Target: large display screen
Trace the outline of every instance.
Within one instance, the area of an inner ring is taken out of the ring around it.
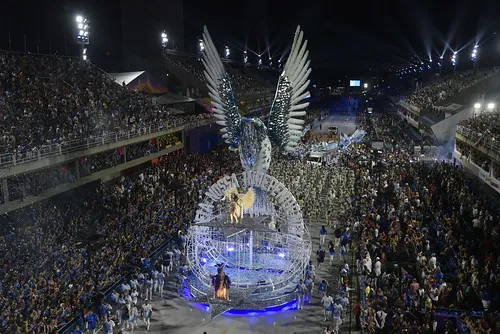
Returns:
[[[360,87],[360,80],[350,80],[350,87]]]

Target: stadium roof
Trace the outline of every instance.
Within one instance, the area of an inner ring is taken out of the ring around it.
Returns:
[[[144,73],[146,72],[144,71],[133,71],[135,72],[130,72],[112,73],[108,73],[109,76],[116,82],[121,85],[124,83],[127,85],[134,80]]]

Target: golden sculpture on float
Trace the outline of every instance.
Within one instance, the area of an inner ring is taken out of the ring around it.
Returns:
[[[224,192],[224,196],[221,200],[227,200],[229,205],[230,213],[230,222],[233,223],[233,222],[238,223],[240,222],[243,216],[243,211],[249,209],[254,204],[255,198],[255,193],[253,188],[249,188],[245,194],[240,194],[236,188],[232,187]]]

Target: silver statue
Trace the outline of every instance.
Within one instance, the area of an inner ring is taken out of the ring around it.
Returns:
[[[303,133],[304,120],[297,118],[305,115],[309,102],[302,102],[310,94],[307,90],[310,82],[308,78],[310,74],[307,46],[307,40],[303,41],[303,33],[299,26],[296,31],[289,57],[279,78],[275,97],[271,107],[269,118],[267,125],[259,118],[241,117],[234,96],[228,75],[206,27],[204,27],[203,40],[205,47],[205,52],[202,61],[205,68],[204,72],[208,82],[209,95],[212,100],[213,109],[219,125],[223,126],[222,130],[226,143],[230,144],[230,149],[239,150],[240,158],[244,170],[266,173],[269,168],[271,157],[271,142],[287,151],[294,151]]]

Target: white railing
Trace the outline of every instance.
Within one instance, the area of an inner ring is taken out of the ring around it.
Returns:
[[[500,154],[500,142],[490,137],[485,137],[480,139],[476,132],[472,131],[466,127],[462,125],[458,125],[457,128],[457,133],[470,140],[478,143],[477,147],[478,146],[483,147],[491,150],[499,154]]]
[[[86,138],[82,138],[71,140],[66,142],[49,145],[44,145],[35,150],[27,152],[15,153],[9,153],[0,155],[0,169],[10,168],[15,166],[52,157],[80,151],[98,147],[108,144],[139,137],[150,134],[153,134],[170,130],[170,132],[187,130],[204,125],[210,124],[214,122],[216,118],[206,118],[186,123],[186,120],[178,119],[143,126],[137,131],[131,132],[130,130],[107,133],[101,136],[97,136]]]

